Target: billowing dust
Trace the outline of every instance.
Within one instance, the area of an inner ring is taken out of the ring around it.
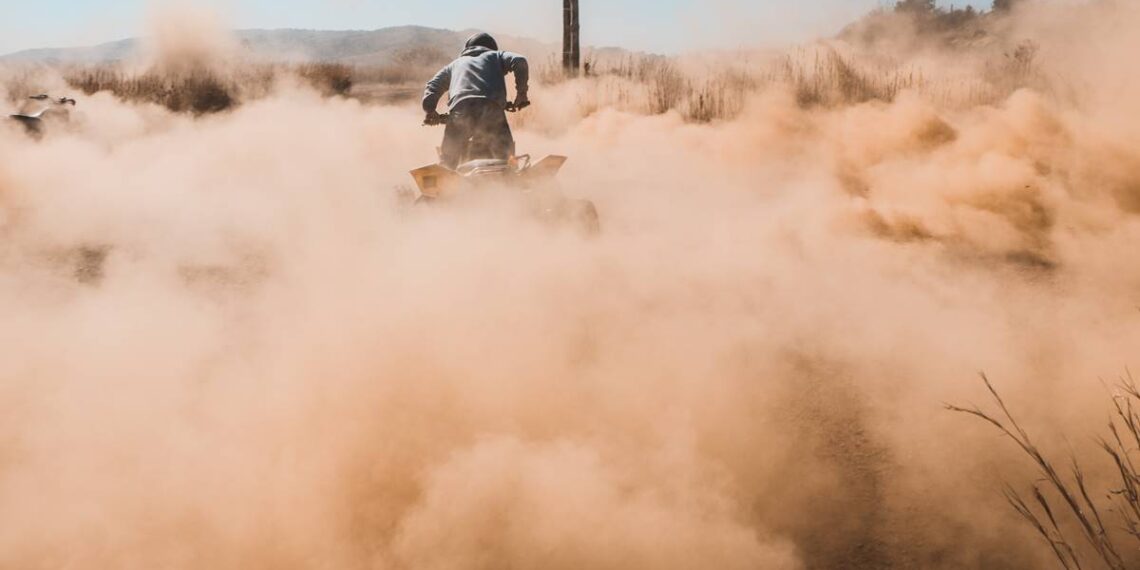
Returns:
[[[223,114],[195,119],[99,94],[81,99],[70,130],[34,143],[13,127],[0,130],[0,560],[4,568],[753,569],[836,568],[1045,568],[1047,552],[1000,499],[1000,483],[1032,477],[1007,440],[941,406],[984,398],[977,372],[986,371],[1047,449],[1080,451],[1107,419],[1106,383],[1134,365],[1140,330],[1140,83],[1128,58],[1140,51],[1137,8],[1122,3],[1095,8],[1043,7],[1020,19],[1018,34],[1035,38],[1055,92],[1019,91],[999,105],[948,110],[918,95],[829,109],[805,107],[780,89],[755,96],[737,121],[689,125],[673,114],[645,117],[604,109],[583,118],[573,114],[574,84],[535,88],[519,150],[571,156],[560,180],[567,193],[596,201],[605,230],[595,240],[543,225],[497,204],[427,212],[401,206],[392,188],[409,182],[407,170],[432,162],[441,132],[423,127],[413,107],[368,106],[282,84],[275,95]],[[77,279],[75,257],[93,246],[108,251],[101,280]]]

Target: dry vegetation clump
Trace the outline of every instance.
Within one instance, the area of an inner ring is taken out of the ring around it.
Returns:
[[[149,72],[139,75],[132,75],[112,67],[95,67],[75,70],[65,75],[66,83],[88,95],[106,91],[125,101],[152,103],[163,106],[175,112],[186,112],[196,114],[216,113],[230,109],[238,101],[236,84],[223,78],[211,71],[198,70],[176,73]]]
[[[920,88],[924,85],[923,73],[911,68],[861,65],[854,58],[842,56],[834,47],[824,46],[809,53],[801,53],[799,57],[789,56],[783,60],[774,75],[769,75],[770,81],[791,86],[800,104],[805,107],[830,106],[859,103],[872,100],[893,101],[902,91]]]
[[[1140,389],[1130,374],[1120,382],[1119,391],[1113,398],[1113,417],[1108,423],[1109,437],[1099,439],[1098,444],[1114,467],[1116,481],[1105,488],[1093,486],[1077,459],[1070,459],[1066,474],[1033,442],[1028,433],[1018,422],[988,378],[982,377],[1000,413],[994,414],[977,407],[967,408],[947,405],[948,410],[969,414],[988,422],[1012,439],[1033,464],[1039,476],[1029,487],[1028,494],[1008,485],[1004,493],[1009,504],[1044,540],[1051,552],[1066,570],[1097,568],[1123,570],[1136,567],[1140,560],[1135,553],[1140,545],[1140,403]]]
[[[756,90],[757,82],[750,75],[731,72],[727,72],[696,85],[690,84],[690,90],[681,114],[689,120],[700,123],[707,123],[737,116],[745,106],[746,94]]]
[[[355,69],[347,65],[331,63],[310,63],[298,66],[294,71],[305,83],[327,96],[342,96],[350,93],[355,82],[354,77]]]
[[[645,60],[634,79],[648,85],[648,113],[653,114],[662,114],[679,107],[692,92],[692,85],[677,69],[672,63],[667,60],[656,58],[650,58]]]
[[[230,109],[244,101],[265,97],[282,74],[292,74],[326,96],[347,95],[353,87],[353,68],[340,64],[313,63],[294,66],[250,65],[222,72],[202,67],[167,70],[152,69],[137,75],[114,65],[73,68],[63,74],[68,85],[89,95],[99,92],[109,92],[126,101],[160,105],[174,112],[199,115],[222,112]]]

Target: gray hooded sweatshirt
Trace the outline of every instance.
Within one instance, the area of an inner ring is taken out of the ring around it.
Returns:
[[[494,39],[486,34],[477,34],[469,39],[459,58],[439,71],[427,84],[423,100],[424,112],[434,112],[444,92],[449,92],[448,110],[454,109],[462,101],[473,99],[485,99],[493,101],[506,108],[507,100],[507,90],[505,76],[509,73],[514,73],[518,100],[526,101],[528,92],[529,69],[527,59],[520,55],[498,50]]]

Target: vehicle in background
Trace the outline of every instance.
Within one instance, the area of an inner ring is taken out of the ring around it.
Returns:
[[[45,94],[29,97],[30,101],[36,102],[33,106],[38,108],[10,115],[10,120],[20,123],[28,134],[36,139],[42,138],[51,123],[66,123],[70,117],[70,108],[75,107],[77,103],[75,99],[66,97],[53,98]]]

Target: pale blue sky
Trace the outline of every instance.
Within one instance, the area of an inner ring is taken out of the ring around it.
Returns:
[[[93,44],[145,34],[148,14],[170,1],[213,6],[233,28],[372,29],[396,25],[415,24],[455,29],[480,28],[556,41],[560,32],[562,3],[557,0],[281,0],[0,0],[0,54],[35,47],[58,47]],[[664,52],[746,45],[771,45],[835,32],[840,26],[877,5],[891,4],[888,0],[582,0],[583,41],[590,45],[616,45],[627,48]],[[956,6],[988,7],[991,0],[953,0]]]

